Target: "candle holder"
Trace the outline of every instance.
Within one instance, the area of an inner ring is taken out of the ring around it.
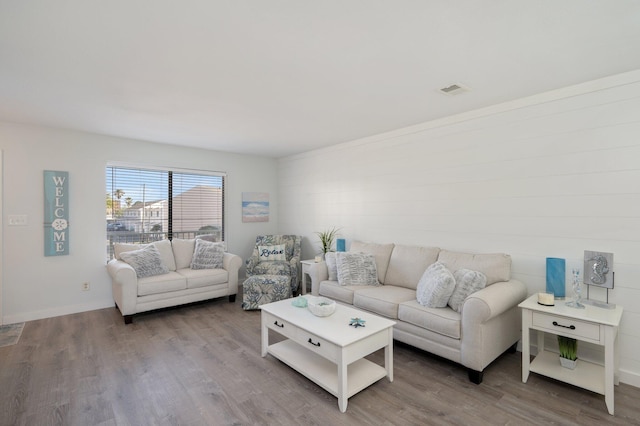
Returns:
[[[574,267],[572,270],[573,279],[572,288],[574,296],[574,300],[572,301],[566,302],[566,306],[584,310],[585,306],[582,302],[582,288],[580,280],[580,269]]]

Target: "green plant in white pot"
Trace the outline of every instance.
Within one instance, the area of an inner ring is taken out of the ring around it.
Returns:
[[[571,369],[575,369],[577,362],[577,340],[573,338],[557,335],[560,357],[560,362],[562,366]]]
[[[332,229],[320,232],[316,232],[320,240],[322,253],[324,254],[330,251],[336,236],[339,230],[334,227]]]

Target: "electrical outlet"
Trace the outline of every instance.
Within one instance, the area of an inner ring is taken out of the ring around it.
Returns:
[[[82,290],[85,291],[89,291],[90,289],[90,283],[88,282],[84,282],[82,285]]]

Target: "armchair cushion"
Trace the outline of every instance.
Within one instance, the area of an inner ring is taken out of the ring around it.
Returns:
[[[222,261],[224,254],[224,248],[223,244],[210,242],[202,239],[195,239],[195,248],[190,266],[191,269],[217,269],[222,268]]]
[[[287,259],[285,250],[286,244],[278,244],[280,245],[264,246],[258,246],[258,254],[260,262],[269,261],[286,261]]]

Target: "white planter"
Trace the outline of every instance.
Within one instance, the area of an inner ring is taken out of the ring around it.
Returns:
[[[577,363],[577,359],[575,360],[570,360],[566,358],[560,357],[559,357],[561,365],[564,367],[572,370],[575,369]]]

